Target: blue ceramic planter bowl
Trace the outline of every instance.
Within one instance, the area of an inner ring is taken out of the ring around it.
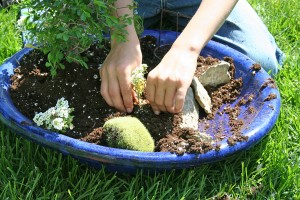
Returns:
[[[228,47],[218,43],[210,41],[200,54],[206,56],[210,55],[217,58],[222,59],[226,56],[232,57],[236,67],[236,78],[243,77],[244,86],[243,86],[240,97],[232,105],[236,104],[239,99],[245,95],[254,94],[255,96],[250,105],[256,108],[256,112],[254,116],[247,116],[246,107],[242,107],[240,118],[244,120],[244,127],[241,132],[250,138],[244,142],[239,142],[233,146],[228,146],[226,137],[221,143],[221,147],[219,151],[212,150],[204,154],[185,154],[181,156],[167,152],[158,152],[150,153],[119,149],[101,146],[85,142],[72,138],[34,126],[28,125],[24,122],[33,120],[27,118],[18,111],[11,100],[9,92],[10,82],[10,75],[13,74],[13,68],[18,66],[17,62],[32,49],[25,48],[6,61],[0,68],[0,120],[10,128],[11,130],[32,141],[78,159],[92,166],[97,167],[105,166],[109,170],[129,173],[134,172],[138,169],[143,169],[146,171],[157,171],[173,169],[191,168],[206,163],[218,161],[239,152],[250,148],[258,142],[271,130],[275,123],[279,114],[280,106],[280,96],[279,91],[275,88],[270,87],[260,90],[261,85],[271,77],[263,70],[258,71],[255,76],[251,75],[251,66],[255,63],[244,55]],[[156,31],[146,30],[143,35],[151,35],[158,38],[160,33],[161,44],[171,44],[176,38],[176,33],[168,31]],[[264,101],[267,96],[272,93],[276,94],[277,98],[270,101]],[[227,119],[221,116],[216,118],[213,123],[218,124]]]

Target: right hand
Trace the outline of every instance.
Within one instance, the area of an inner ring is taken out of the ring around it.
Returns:
[[[139,41],[136,35],[130,38],[125,42],[118,42],[112,41],[111,50],[100,69],[101,85],[101,94],[107,103],[109,105],[115,108],[120,111],[125,112],[131,113],[133,109],[133,102],[134,100],[132,95],[131,72],[138,66],[142,64],[142,55]]]
[[[162,110],[162,112],[178,113],[182,111],[184,104],[186,94],[188,89],[191,84],[196,69],[197,63],[197,58],[199,54],[198,52],[192,51],[188,48],[180,46],[173,45],[172,47],[157,66],[151,71],[149,73],[147,78],[146,91],[147,100],[148,100],[155,114],[159,114]]]

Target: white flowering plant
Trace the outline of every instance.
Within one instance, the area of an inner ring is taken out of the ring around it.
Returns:
[[[138,100],[139,99],[143,96],[141,95],[143,95],[146,83],[145,75],[147,72],[147,68],[148,68],[147,64],[142,64],[132,71],[131,77],[132,79],[133,90],[136,92]]]
[[[74,108],[69,108],[69,106],[68,101],[63,98],[62,98],[57,101],[57,102],[55,107],[52,107],[48,109],[48,110],[44,112],[36,113],[33,119],[33,120],[38,126],[42,126],[46,128],[46,129],[60,131],[60,132],[64,132],[68,129],[72,129],[75,127],[72,123],[74,116],[70,114],[74,111]]]

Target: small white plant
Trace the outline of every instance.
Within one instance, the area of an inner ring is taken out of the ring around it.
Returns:
[[[137,98],[140,99],[144,91],[146,83],[146,80],[144,76],[146,74],[147,70],[147,64],[142,64],[142,65],[137,67],[137,68],[133,70],[131,75],[132,81],[133,89],[136,93],[137,94]]]
[[[75,117],[70,114],[75,110],[73,108],[69,108],[69,106],[68,101],[63,98],[62,98],[57,101],[57,102],[55,107],[52,107],[48,109],[48,110],[44,112],[36,113],[33,119],[33,120],[38,126],[42,126],[50,130],[57,130],[63,132],[64,132],[68,129],[73,129],[74,127],[72,123],[73,118]]]

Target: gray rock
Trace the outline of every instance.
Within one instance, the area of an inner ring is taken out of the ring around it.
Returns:
[[[200,132],[198,128],[199,112],[199,106],[195,99],[194,93],[192,88],[190,87],[189,86],[185,100],[184,106],[182,112],[182,122],[180,125],[181,128],[190,128],[194,130],[197,130],[194,135],[188,135],[187,137],[194,139],[198,141],[213,142],[211,136],[204,132]]]
[[[196,101],[194,96],[193,89],[190,87],[189,86],[185,100],[184,106],[182,112],[182,124],[179,126],[182,128],[190,128],[194,130],[198,130],[199,111],[199,107]]]
[[[212,106],[211,99],[203,85],[200,82],[197,77],[194,77],[192,81],[192,86],[194,90],[195,94],[195,98],[199,104],[204,110],[208,114],[212,112],[211,110]]]
[[[217,64],[213,65],[200,75],[198,78],[201,83],[204,87],[208,86],[212,86],[215,87],[221,84],[224,84],[230,82],[231,78],[231,77],[228,71],[230,66],[229,62],[221,61]]]

